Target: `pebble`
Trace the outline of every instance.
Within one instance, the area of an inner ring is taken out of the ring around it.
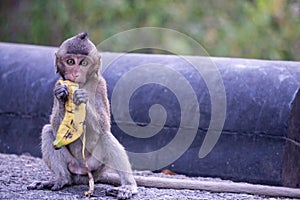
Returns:
[[[53,174],[51,172],[40,158],[36,158],[29,155],[23,155],[19,156],[11,154],[0,154],[0,199],[18,199],[23,200],[51,199],[76,200],[80,199],[87,200],[101,199],[106,200],[113,200],[116,198],[105,196],[105,189],[112,187],[111,185],[101,184],[95,184],[95,193],[96,197],[88,198],[84,196],[84,192],[88,189],[88,185],[78,185],[67,187],[59,191],[39,190],[27,190],[27,185],[35,181],[42,180],[50,180],[54,178]],[[139,193],[132,198],[132,200],[151,200],[155,199],[162,200],[212,200],[210,199],[219,200],[277,200],[293,200],[290,198],[279,198],[259,196],[257,195],[229,193],[214,193],[205,191],[193,190],[185,190],[163,189],[139,187]],[[225,181],[220,179],[204,178],[199,177],[195,178],[191,178],[180,175],[173,176],[148,172],[135,172],[139,175],[164,177],[165,176],[175,178],[195,179],[204,180]]]

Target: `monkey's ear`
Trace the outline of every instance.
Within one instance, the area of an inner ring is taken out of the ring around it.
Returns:
[[[57,67],[58,61],[58,56],[56,51],[55,53],[55,72],[58,73],[58,65]]]
[[[102,59],[100,52],[98,52],[99,66],[99,67],[96,74],[98,75],[96,76],[99,76],[99,72],[100,74],[102,70],[102,66],[101,57]]]

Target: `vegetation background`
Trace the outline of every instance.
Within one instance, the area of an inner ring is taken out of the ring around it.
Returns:
[[[300,0],[175,0],[60,0],[0,0],[0,41],[5,42],[28,43],[32,44],[58,46],[65,39],[82,31],[89,31],[92,42],[99,43],[117,33],[134,28],[143,27],[160,27],[169,28],[184,33],[200,43],[211,56],[238,57],[268,59],[293,60],[300,60]],[[189,52],[188,46],[182,46],[183,51]],[[176,45],[180,45],[180,41],[175,40]]]

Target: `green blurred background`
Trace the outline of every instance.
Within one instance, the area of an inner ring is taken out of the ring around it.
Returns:
[[[59,0],[0,0],[0,42],[28,43],[32,44],[56,46],[60,45],[63,40],[82,31],[88,31],[91,39],[94,43],[99,43],[113,35],[126,30],[139,27],[162,27],[176,30],[189,36],[200,43],[211,56],[237,57],[288,60],[300,60],[300,0],[294,0],[177,0]],[[188,46],[182,46],[183,50],[189,52]],[[180,44],[180,41],[173,41]]]

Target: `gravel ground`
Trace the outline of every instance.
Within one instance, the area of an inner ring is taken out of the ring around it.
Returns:
[[[97,197],[88,198],[83,195],[88,189],[88,185],[78,185],[64,188],[63,190],[54,192],[47,190],[27,190],[27,185],[37,180],[48,180],[53,178],[53,176],[41,159],[26,155],[19,156],[10,154],[0,154],[0,199],[26,199],[30,200],[49,199],[97,199],[112,200],[116,198],[105,196],[105,189],[113,186],[102,184],[95,184],[95,194]],[[139,187],[139,193],[132,198],[134,200],[173,200],[177,199],[184,200],[208,199],[219,200],[223,199],[246,200],[246,199],[263,200],[267,199],[272,200],[287,200],[291,198],[274,198],[255,195],[244,194],[224,193],[214,193],[196,190],[185,190],[163,189]],[[151,176],[168,176],[170,175],[158,174],[154,174],[150,172],[135,172],[140,175]],[[207,178],[189,178],[184,176],[174,175],[171,178],[199,179],[204,180],[209,179]],[[210,177],[209,180],[220,181],[224,181],[219,179],[211,179]]]

